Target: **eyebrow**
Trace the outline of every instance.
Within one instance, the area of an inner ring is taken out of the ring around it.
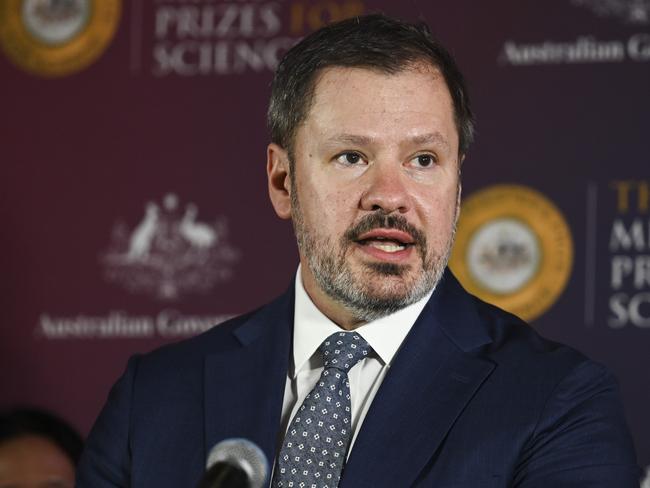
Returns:
[[[431,143],[446,146],[444,147],[449,148],[449,143],[445,137],[439,132],[433,132],[435,133],[430,133],[416,136],[411,139],[412,142],[419,144],[427,144]]]
[[[372,144],[374,142],[374,138],[366,136],[357,135],[351,134],[344,134],[337,134],[327,140],[327,142],[334,143],[339,143],[355,145],[359,146]]]
[[[338,143],[355,145],[360,146],[369,145],[375,142],[376,139],[368,136],[342,133],[329,138],[327,142],[332,143]],[[418,135],[408,139],[408,143],[419,144],[435,144],[444,146],[447,150],[449,147],[449,143],[445,137],[439,132],[435,132],[419,135]]]

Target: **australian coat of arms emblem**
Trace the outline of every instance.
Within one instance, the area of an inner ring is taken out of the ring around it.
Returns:
[[[209,222],[198,220],[198,207],[191,202],[181,206],[176,194],[167,194],[160,204],[153,201],[147,202],[141,221],[131,229],[123,222],[119,222],[114,226],[109,247],[101,256],[107,279],[122,285],[131,292],[151,294],[162,300],[175,300],[188,293],[205,293],[217,284],[227,281],[232,275],[232,266],[238,259],[240,253],[228,243],[228,228],[226,219],[221,217]]]
[[[614,16],[619,18],[628,23],[637,24],[645,24],[650,23],[650,0],[572,0],[573,4],[586,7],[590,9],[599,16]]]

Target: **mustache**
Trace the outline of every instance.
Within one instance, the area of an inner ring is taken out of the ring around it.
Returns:
[[[345,232],[344,237],[345,241],[358,241],[361,235],[377,228],[390,229],[395,229],[409,234],[413,239],[413,244],[420,247],[422,249],[426,249],[426,237],[424,233],[408,222],[404,216],[391,214],[387,215],[378,210],[377,212],[364,216],[361,220],[352,226]]]

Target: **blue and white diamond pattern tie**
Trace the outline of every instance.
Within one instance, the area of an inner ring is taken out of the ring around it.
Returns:
[[[272,483],[272,488],[337,488],[352,433],[351,420],[350,388],[348,377],[348,371],[371,351],[371,347],[359,334],[352,332],[337,332],[328,337],[319,348],[323,356],[324,369],[316,385],[307,396],[291,422],[278,457]]]

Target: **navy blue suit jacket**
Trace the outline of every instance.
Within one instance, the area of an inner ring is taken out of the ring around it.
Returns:
[[[401,347],[364,420],[339,484],[341,488],[370,488],[418,486],[444,488],[549,488],[638,488],[639,471],[613,376],[603,367],[569,348],[543,339],[519,319],[467,294],[448,271]],[[132,359],[113,390],[89,437],[78,472],[78,488],[130,487],[185,488],[195,487],[204,469],[207,453],[214,444],[226,438],[245,437],[257,443],[272,461],[278,441],[283,394],[291,350],[293,318],[293,288],[282,297],[254,312],[228,321],[200,336]]]

